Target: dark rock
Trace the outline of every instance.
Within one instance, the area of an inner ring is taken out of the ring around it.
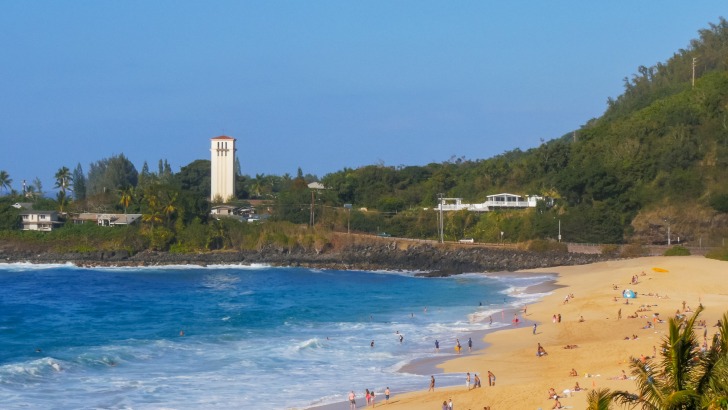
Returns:
[[[428,244],[419,244],[400,250],[393,241],[380,244],[352,245],[340,250],[334,250],[330,248],[309,251],[301,248],[286,249],[281,247],[266,247],[259,251],[213,252],[185,254],[151,251],[144,251],[133,255],[125,250],[57,254],[48,252],[35,254],[5,250],[1,256],[5,262],[61,263],[71,262],[84,266],[112,265],[117,266],[145,266],[179,264],[191,264],[203,266],[218,264],[242,264],[263,263],[279,266],[295,266],[336,269],[419,271],[419,276],[436,277],[471,272],[496,272],[569,265],[582,265],[609,259],[599,254],[585,254],[554,252],[539,253],[500,248],[472,247],[461,249],[450,249]]]

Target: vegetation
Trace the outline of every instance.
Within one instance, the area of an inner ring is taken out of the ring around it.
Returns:
[[[294,237],[300,246],[315,246],[322,241],[314,234],[297,232],[289,225],[316,226],[316,232],[347,231],[374,233],[386,232],[394,236],[435,239],[439,237],[439,214],[433,211],[440,194],[473,203],[483,202],[487,195],[503,192],[552,198],[529,210],[507,210],[484,213],[445,212],[443,226],[445,240],[454,241],[467,237],[486,243],[530,243],[535,248],[551,249],[562,235],[563,241],[621,245],[603,249],[629,257],[646,253],[643,245],[668,243],[668,236],[686,246],[717,246],[728,234],[728,128],[728,22],[723,19],[699,32],[699,38],[664,62],[651,67],[640,66],[635,75],[624,80],[624,94],[609,100],[605,115],[527,152],[516,149],[486,160],[454,158],[442,163],[394,167],[380,164],[340,170],[321,177],[325,190],[311,190],[306,184],[319,179],[298,169],[295,177],[257,174],[253,177],[236,174],[236,204],[245,205],[253,201],[265,201],[258,211],[270,214],[270,228],[254,226],[233,227],[234,222],[210,220],[210,160],[196,160],[174,173],[166,160],[160,159],[155,172],[145,162],[140,172],[122,153],[90,164],[87,175],[79,164],[72,170],[62,165],[56,174],[56,200],[45,198],[39,178],[20,192],[11,188],[12,177],[0,169],[0,191],[13,202],[33,202],[36,209],[57,209],[63,214],[86,212],[143,213],[143,226],[134,232],[142,236],[143,246],[185,252],[207,249],[246,249],[270,242],[287,248]],[[1,229],[18,229],[11,210],[0,214]],[[692,83],[693,58],[697,61],[694,87]]]
[[[690,250],[682,246],[674,246],[664,251],[664,256],[687,256],[691,255],[691,254]]]
[[[705,254],[707,258],[708,258],[726,261],[728,261],[728,247],[724,246],[723,247],[714,249]]]

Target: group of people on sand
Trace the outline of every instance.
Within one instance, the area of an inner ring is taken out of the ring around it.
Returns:
[[[366,389],[365,394],[366,406],[370,406],[375,407],[375,394],[374,390]],[[349,392],[348,398],[350,405],[350,410],[354,410],[357,408],[356,403],[356,396],[353,390]],[[385,404],[389,404],[388,403],[390,396],[390,390],[387,386],[384,392],[385,400]]]
[[[548,389],[548,399],[553,399],[554,403],[552,409],[559,409],[564,407],[559,400],[559,399],[563,397],[559,395],[553,387]],[[586,390],[586,388],[581,387],[577,381],[574,386],[572,390],[566,389],[563,391],[564,395],[570,397],[572,391],[576,392]],[[575,373],[574,369],[571,370]]]
[[[560,396],[556,393],[555,389],[553,387],[551,388],[550,388],[548,393],[549,397],[548,398],[554,400],[554,404],[552,408],[553,409],[559,409],[563,407],[559,400]]]
[[[466,375],[466,386],[467,390],[469,390],[482,387],[481,386],[481,381],[477,373],[474,373],[474,377],[472,381],[472,389],[471,386],[471,376],[469,372]]]
[[[481,386],[481,380],[476,372],[474,375],[474,378],[472,384],[472,389],[471,386],[471,379],[469,371],[466,375],[466,386],[468,390],[482,387]],[[495,386],[496,376],[488,369],[488,386]]]

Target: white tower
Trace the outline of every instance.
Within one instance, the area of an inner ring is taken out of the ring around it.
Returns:
[[[228,136],[220,136],[211,139],[211,201],[220,200],[226,202],[235,198],[235,154],[236,150],[235,145],[236,139]]]

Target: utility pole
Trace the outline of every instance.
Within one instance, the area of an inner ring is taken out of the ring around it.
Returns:
[[[695,71],[697,58],[693,56],[692,61],[692,88],[694,88],[695,84]]]
[[[671,246],[671,229],[670,222],[669,218],[665,218],[664,221],[666,222],[667,226],[667,245],[670,246]]]
[[[312,188],[311,192],[311,196],[310,215],[310,223],[311,227],[313,227],[315,223],[315,219],[314,202],[314,198],[315,192]]]
[[[443,195],[444,194],[440,193],[438,194],[439,198],[439,225],[440,243],[444,243],[444,233],[443,212]]]
[[[561,232],[561,222],[559,218],[558,223],[558,242],[561,242],[561,237],[562,239]]]
[[[349,203],[345,204],[344,203],[344,207],[347,211],[347,234],[350,234],[350,214],[352,206],[352,204],[347,204]]]

